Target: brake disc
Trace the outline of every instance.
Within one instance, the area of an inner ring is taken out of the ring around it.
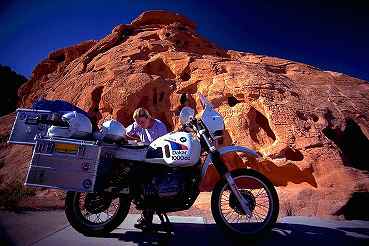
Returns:
[[[255,197],[254,196],[250,191],[246,190],[240,190],[240,193],[242,196],[248,203],[249,208],[251,212],[255,209],[256,203]],[[229,197],[229,205],[236,213],[240,214],[245,215],[245,214],[241,206],[241,205],[234,194],[232,192]]]

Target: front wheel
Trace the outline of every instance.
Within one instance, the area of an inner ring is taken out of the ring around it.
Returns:
[[[230,173],[235,182],[240,193],[248,203],[250,213],[246,214],[240,205],[225,179],[220,180],[216,185],[212,193],[211,204],[212,213],[217,224],[226,232],[234,236],[248,237],[249,238],[259,236],[272,228],[276,221],[279,213],[279,201],[277,193],[272,183],[264,176],[255,170],[247,169],[239,169]]]
[[[67,192],[65,203],[65,213],[68,220],[74,229],[87,236],[102,236],[107,234],[116,228],[121,224],[128,214],[131,202],[127,196],[115,196],[111,193],[91,193],[71,192]]]

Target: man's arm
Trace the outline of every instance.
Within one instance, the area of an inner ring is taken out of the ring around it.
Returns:
[[[166,126],[162,121],[159,127],[159,136],[162,136],[168,133],[168,131]]]
[[[138,134],[138,130],[136,126],[135,128],[135,123],[134,123],[130,125],[126,128],[126,135],[128,139],[132,140],[136,140],[140,141],[140,138]]]

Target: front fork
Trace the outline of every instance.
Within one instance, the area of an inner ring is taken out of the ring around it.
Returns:
[[[239,191],[237,186],[232,177],[230,172],[229,172],[224,175],[232,192],[235,196],[239,202],[245,214],[247,215],[251,214],[250,206],[248,201],[245,199],[244,198]]]
[[[245,199],[244,198],[239,191],[236,183],[235,183],[230,171],[229,171],[227,167],[224,163],[221,158],[220,153],[212,143],[207,136],[205,128],[198,131],[198,132],[207,145],[211,155],[212,162],[218,172],[221,176],[225,178],[232,192],[233,193],[240,204],[243,211],[246,215],[250,215],[251,213],[250,206],[249,202]],[[196,126],[195,129],[196,131]]]
[[[212,161],[214,165],[219,174],[225,178],[232,192],[240,204],[243,211],[246,215],[250,215],[251,214],[250,205],[248,201],[243,197],[238,189],[237,185],[234,180],[230,172],[227,167],[221,159],[219,151],[215,149],[214,148],[211,155]]]

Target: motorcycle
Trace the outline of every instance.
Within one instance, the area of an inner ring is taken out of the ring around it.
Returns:
[[[230,171],[221,157],[226,154],[240,152],[251,158],[262,157],[259,153],[246,147],[238,146],[217,147],[217,139],[222,137],[224,130],[224,119],[204,96],[199,94],[203,111],[200,117],[196,118],[194,109],[186,106],[180,111],[181,130],[169,133],[155,140],[149,145],[140,145],[109,143],[94,140],[93,141],[45,137],[46,128],[50,125],[50,112],[19,110],[9,143],[25,144],[30,143],[34,145],[34,152],[25,184],[29,186],[58,188],[67,191],[65,202],[65,215],[74,229],[87,236],[103,236],[117,228],[126,218],[132,202],[138,210],[152,209],[158,215],[162,223],[166,225],[170,224],[166,213],[190,209],[200,193],[199,186],[209,167],[213,165],[221,178],[215,185],[211,197],[211,211],[217,225],[228,234],[247,238],[258,236],[270,230],[277,220],[279,209],[278,195],[272,183],[263,174],[248,168],[244,168]],[[18,132],[27,127],[29,135],[37,135],[34,139],[27,137],[27,141],[18,139],[26,137]],[[40,127],[41,122],[45,127]],[[35,128],[29,127],[36,124]],[[33,114],[38,114],[36,118]]]

